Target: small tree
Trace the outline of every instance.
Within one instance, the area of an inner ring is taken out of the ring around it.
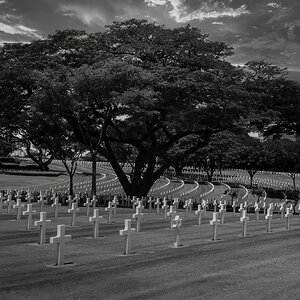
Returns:
[[[80,159],[84,151],[83,145],[82,145],[71,139],[65,138],[65,139],[61,141],[61,145],[60,149],[56,152],[56,157],[61,160],[66,169],[67,173],[68,173],[70,182],[69,183],[69,195],[73,195],[73,178],[75,174],[77,167],[78,160]]]
[[[273,156],[273,167],[274,171],[280,172],[284,172],[288,173],[292,180],[292,185],[295,190],[296,188],[296,174],[300,172],[300,142],[298,141],[293,142],[293,141],[286,139],[276,139],[267,142],[267,146],[270,152]]]
[[[236,149],[230,163],[232,167],[237,168],[243,169],[247,171],[250,177],[250,188],[254,187],[253,186],[253,179],[256,173],[261,170],[270,170],[272,166],[272,157],[268,151],[263,143],[256,139],[247,136],[247,137],[240,141],[240,145]]]

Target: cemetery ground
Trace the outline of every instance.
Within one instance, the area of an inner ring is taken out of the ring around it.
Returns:
[[[93,225],[89,221],[84,207],[80,207],[76,226],[70,226],[71,218],[66,206],[60,207],[59,217],[53,220],[53,209],[49,206],[45,206],[47,217],[51,222],[47,228],[46,245],[38,245],[38,230],[25,231],[26,223],[24,215],[20,221],[16,221],[15,215],[7,215],[4,209],[0,212],[0,299],[190,299],[298,299],[300,291],[299,282],[300,270],[299,266],[300,256],[299,251],[300,215],[293,215],[291,222],[291,230],[285,230],[285,220],[280,220],[280,215],[274,214],[272,222],[272,232],[267,234],[267,225],[262,213],[257,223],[254,214],[249,214],[248,235],[242,238],[242,225],[239,221],[239,214],[233,216],[232,212],[226,212],[225,223],[218,226],[218,241],[212,241],[212,227],[208,224],[212,217],[212,211],[203,217],[201,226],[197,227],[197,218],[193,210],[185,220],[185,210],[179,210],[183,226],[181,233],[182,247],[174,248],[174,232],[169,227],[169,220],[164,220],[161,214],[156,214],[156,210],[145,209],[140,232],[134,234],[132,244],[132,254],[124,256],[124,237],[119,235],[119,230],[124,228],[124,219],[130,219],[134,211],[129,208],[118,208],[117,214],[112,217],[113,224],[107,224],[107,212],[100,206],[100,214],[103,218],[99,227],[100,238],[92,239]],[[72,240],[66,244],[66,264],[59,268],[55,266],[56,245],[49,243],[49,238],[56,235],[57,224],[66,224],[66,234],[72,235]],[[34,220],[38,220],[38,215],[34,215]]]

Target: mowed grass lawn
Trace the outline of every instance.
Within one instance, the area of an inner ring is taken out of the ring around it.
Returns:
[[[132,255],[124,256],[124,237],[119,236],[119,230],[124,227],[124,219],[131,218],[133,210],[122,208],[113,217],[113,224],[106,224],[107,214],[101,206],[100,213],[103,217],[100,227],[100,238],[96,239],[91,238],[93,228],[86,215],[84,208],[80,208],[77,227],[70,227],[71,217],[66,211],[68,207],[61,207],[59,218],[54,221],[52,209],[46,205],[47,218],[52,220],[47,231],[47,245],[37,245],[38,233],[36,229],[30,232],[25,231],[26,220],[15,221],[15,215],[7,215],[4,209],[0,213],[0,299],[299,299],[300,287],[299,282],[300,270],[299,266],[300,256],[300,215],[294,215],[291,221],[291,230],[285,230],[285,222],[275,213],[272,225],[272,233],[266,233],[267,226],[262,214],[259,222],[255,222],[255,216],[251,213],[247,237],[241,237],[242,225],[239,221],[239,214],[235,218],[230,211],[226,213],[225,224],[218,227],[218,241],[212,242],[212,227],[208,224],[213,215],[209,211],[200,227],[196,226],[197,220],[194,211],[184,220],[184,209],[178,212],[183,219],[181,235],[183,246],[179,248],[173,248],[174,232],[169,229],[169,220],[162,220],[162,215],[145,209],[140,233],[136,233],[132,242]],[[56,235],[56,224],[67,224],[66,233],[72,235],[72,241],[66,245],[66,265],[60,268],[54,267],[56,246],[49,244],[49,237]]]

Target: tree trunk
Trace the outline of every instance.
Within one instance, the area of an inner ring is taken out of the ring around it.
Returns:
[[[91,152],[92,164],[92,183],[91,192],[91,196],[96,195],[96,183],[97,171],[96,167],[97,161],[97,152]]]
[[[294,173],[290,173],[291,179],[292,177],[293,184],[293,188],[296,189],[296,174]]]
[[[253,186],[253,180],[254,176],[257,172],[258,171],[249,170],[248,173],[250,177],[250,190]]]
[[[73,197],[73,192],[74,194],[73,189],[73,176],[74,176],[73,172],[70,172],[69,175],[69,181],[70,179],[69,184],[69,195],[72,195]]]

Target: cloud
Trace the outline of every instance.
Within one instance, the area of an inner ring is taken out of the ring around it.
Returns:
[[[97,8],[93,7],[89,7],[81,5],[61,5],[59,9],[65,16],[74,17],[80,20],[85,24],[89,26],[92,25],[99,25],[104,26],[107,22],[107,21],[103,13],[100,12]]]
[[[145,3],[149,6],[155,7],[156,6],[170,6],[171,10],[169,11],[169,15],[174,18],[177,23],[186,23],[193,20],[197,20],[202,21],[206,19],[215,19],[225,17],[237,17],[246,14],[250,13],[247,9],[246,5],[242,5],[237,8],[233,8],[228,6],[222,1],[207,1],[200,3],[198,8],[191,11],[189,11],[189,7],[185,0],[145,0]]]
[[[7,34],[16,35],[22,35],[27,37],[39,39],[43,37],[37,33],[39,32],[35,29],[30,28],[20,24],[11,25],[0,22],[0,32],[3,32]]]
[[[279,6],[281,5],[275,2],[270,2],[269,4],[268,2],[266,6],[268,7],[277,8],[281,7]]]
[[[4,0],[0,0],[0,4],[3,4],[7,2]]]

